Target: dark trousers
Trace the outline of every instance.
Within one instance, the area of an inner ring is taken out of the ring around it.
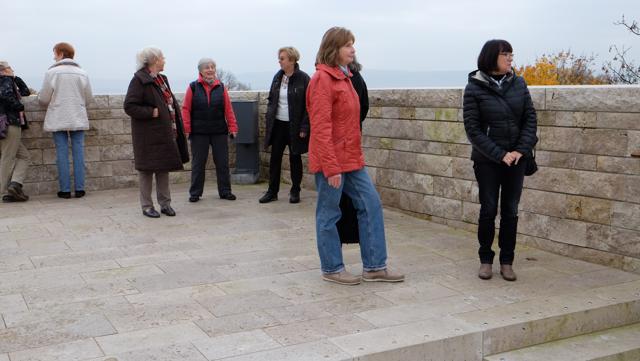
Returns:
[[[341,243],[359,243],[359,226],[357,216],[357,211],[351,199],[347,194],[343,192],[340,201],[341,217],[336,224]]]
[[[518,218],[518,206],[522,191],[524,178],[525,162],[521,160],[518,165],[509,165],[484,162],[474,162],[474,169],[475,175],[479,186],[480,212],[478,228],[479,254],[481,263],[492,263],[495,253],[491,248],[495,234],[495,220],[497,213],[499,198],[500,200],[500,229],[498,238],[500,250],[500,264],[513,264]]]
[[[211,147],[216,171],[218,191],[219,195],[222,196],[231,192],[229,165],[228,136],[225,134],[191,134],[190,138],[192,158],[191,186],[189,192],[191,196],[202,196],[205,179],[205,170],[209,149]]]
[[[272,143],[269,170],[269,185],[268,192],[276,195],[279,191],[281,174],[282,158],[286,147],[289,146],[289,154],[291,181],[292,183],[291,192],[300,192],[303,172],[302,159],[300,154],[292,154],[291,147],[290,122],[275,120],[272,132]]]

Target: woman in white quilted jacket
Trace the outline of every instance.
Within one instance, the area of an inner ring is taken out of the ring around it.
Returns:
[[[46,72],[42,88],[38,96],[39,102],[47,107],[44,123],[44,130],[53,133],[56,150],[56,161],[58,172],[59,189],[58,198],[71,198],[71,178],[68,153],[70,139],[73,157],[74,197],[79,198],[85,196],[84,141],[84,131],[89,129],[89,124],[86,106],[92,100],[92,91],[87,73],[73,60],[75,53],[74,49],[69,43],[57,43],[53,49],[55,63]]]

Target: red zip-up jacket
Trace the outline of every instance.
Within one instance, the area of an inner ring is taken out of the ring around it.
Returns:
[[[311,173],[323,172],[326,178],[339,174],[361,169],[365,166],[364,156],[361,146],[360,115],[360,107],[359,98],[351,83],[350,79],[337,67],[333,67],[323,64],[317,64],[315,73],[308,84],[306,101],[310,121],[309,168]]]
[[[187,134],[191,133],[191,110],[193,93],[190,86],[186,89],[182,107],[182,116],[184,128],[184,132]],[[223,93],[225,111],[225,118],[227,123],[228,129],[230,133],[237,133],[238,128],[235,116],[230,98],[226,86]],[[209,104],[211,100],[211,92],[216,86],[221,85],[219,79],[216,79],[212,85],[209,85],[200,74],[197,81],[204,86],[207,96]]]

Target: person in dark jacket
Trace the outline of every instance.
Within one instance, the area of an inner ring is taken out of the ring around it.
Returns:
[[[532,157],[532,151],[537,141],[537,117],[529,91],[523,78],[514,74],[511,64],[513,58],[512,47],[506,40],[489,40],[483,47],[478,58],[478,70],[469,74],[469,80],[464,92],[463,110],[465,130],[472,146],[471,158],[474,162],[474,171],[479,186],[480,212],[478,224],[479,256],[481,264],[478,275],[482,279],[490,279],[492,275],[492,264],[495,253],[491,248],[495,233],[495,219],[500,197],[500,228],[498,237],[500,250],[500,273],[505,280],[515,281],[517,277],[512,268],[516,240],[518,217],[518,205],[522,191],[526,161]]]
[[[26,117],[24,111],[24,106],[21,102],[21,96],[30,96],[30,91],[22,79],[16,76],[8,63],[0,60],[0,120],[6,128],[0,138],[0,191],[3,195],[2,199],[4,203],[26,201],[30,198],[24,193],[22,186],[29,164],[30,153],[22,142],[22,131],[28,128]]]
[[[274,77],[270,89],[266,117],[265,150],[272,145],[269,168],[269,186],[267,192],[259,199],[259,203],[266,203],[277,200],[280,184],[282,158],[285,148],[289,146],[289,157],[292,186],[289,195],[289,203],[299,203],[302,178],[303,174],[302,155],[308,151],[309,120],[306,108],[306,91],[310,79],[308,75],[299,69],[298,63],[300,56],[298,50],[293,47],[283,47],[278,50],[278,59],[281,69]]]
[[[340,202],[340,207],[342,215],[336,225],[340,237],[341,243],[359,243],[359,235],[358,228],[357,213],[352,200],[347,194],[343,192]],[[361,74],[362,66],[354,57],[354,61],[349,64],[349,69],[352,73],[351,82],[358,95],[360,104],[360,128],[362,131],[362,125],[368,113],[369,107],[369,99],[367,86]]]
[[[143,215],[153,218],[157,218],[161,215],[155,210],[151,195],[153,177],[155,173],[157,197],[162,213],[168,216],[175,216],[176,213],[170,204],[171,200],[169,185],[169,172],[183,169],[183,163],[190,161],[180,113],[177,109],[179,105],[170,88],[167,77],[159,72],[164,71],[165,59],[160,49],[149,47],[142,50],[137,56],[137,70],[131,81],[124,102],[124,110],[131,117],[132,137],[135,167],[139,171],[140,193],[140,198]]]
[[[198,80],[191,83],[186,91],[183,103],[182,112],[185,131],[189,136],[193,160],[192,165],[190,195],[189,202],[197,202],[203,193],[205,178],[205,170],[209,149],[211,148],[216,171],[219,198],[233,201],[237,198],[231,191],[229,164],[228,136],[235,137],[238,131],[238,127],[230,98],[227,90],[217,77],[215,60],[208,58],[204,58],[199,61],[198,66],[199,75]]]

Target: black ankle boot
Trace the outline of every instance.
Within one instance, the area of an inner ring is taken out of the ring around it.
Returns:
[[[492,245],[495,235],[495,222],[492,218],[491,220],[479,220],[478,229],[478,240],[480,245],[479,250],[479,255],[481,263],[491,264],[496,253],[492,249]]]
[[[500,250],[500,264],[512,264],[514,259],[514,252],[516,244],[517,231],[518,217],[506,217],[500,219],[500,228],[498,237]]]
[[[291,191],[290,194],[289,198],[289,202],[294,204],[300,202],[300,192],[298,191]]]
[[[30,198],[25,194],[24,193],[22,188],[22,184],[14,181],[12,181],[8,186],[7,190],[9,194],[10,195],[17,201],[22,202],[26,201]]]
[[[259,203],[268,203],[274,201],[275,201],[278,199],[277,194],[272,193],[268,191],[259,199]]]

